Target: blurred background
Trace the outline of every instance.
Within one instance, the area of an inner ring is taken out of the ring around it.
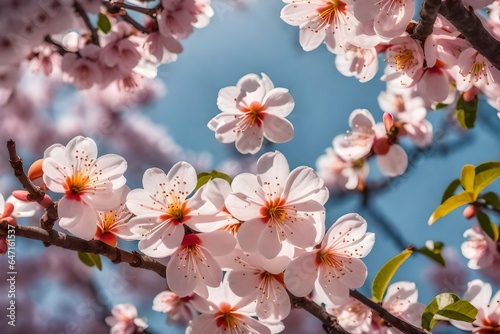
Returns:
[[[200,172],[219,169],[233,176],[245,170],[251,171],[258,157],[267,151],[280,150],[287,158],[291,168],[303,165],[315,168],[316,159],[330,146],[333,138],[347,130],[349,114],[356,108],[367,108],[378,122],[383,118],[376,98],[386,85],[379,80],[384,64],[381,57],[379,74],[369,82],[361,85],[356,79],[343,77],[336,69],[333,55],[323,47],[306,54],[299,45],[297,28],[288,25],[279,18],[282,2],[265,0],[211,0],[215,13],[208,27],[197,31],[183,42],[184,50],[177,61],[159,68],[158,83],[150,83],[147,88],[130,96],[111,90],[79,93],[70,87],[27,72],[21,83],[15,107],[3,107],[0,112],[0,140],[5,143],[8,138],[15,139],[26,166],[43,156],[44,149],[55,142],[65,144],[75,135],[91,136],[99,144],[100,154],[113,152],[123,155],[130,164],[126,175],[131,188],[140,187],[143,171],[150,167],[159,167],[166,171],[178,160],[189,161]],[[327,228],[339,217],[350,212],[359,212],[369,223],[369,231],[377,233],[375,247],[365,261],[368,267],[368,278],[361,291],[369,296],[372,278],[385,262],[411,244],[421,248],[428,239],[445,243],[448,271],[441,268],[429,259],[417,254],[411,257],[396,274],[393,281],[415,281],[419,290],[419,301],[426,304],[439,292],[450,291],[462,295],[469,280],[479,278],[491,282],[495,292],[500,287],[492,280],[467,268],[459,247],[465,240],[462,235],[474,222],[463,219],[460,208],[429,228],[427,220],[438,204],[447,185],[458,176],[463,165],[500,159],[500,122],[495,111],[481,100],[475,129],[464,131],[457,128],[449,111],[439,110],[428,113],[435,130],[433,145],[427,149],[418,149],[408,141],[402,142],[410,158],[410,167],[404,175],[389,182],[382,189],[371,192],[365,200],[357,193],[332,193],[327,205]],[[115,265],[103,258],[103,271],[86,267],[78,261],[76,253],[54,247],[45,248],[41,242],[16,238],[17,279],[16,288],[17,319],[15,328],[7,326],[5,316],[0,319],[1,333],[105,333],[110,330],[103,320],[116,303],[131,303],[137,306],[140,316],[147,317],[149,333],[183,333],[184,328],[166,324],[166,315],[152,311],[152,298],[164,289],[164,280],[155,274],[123,265]],[[295,139],[285,144],[268,144],[255,156],[241,156],[232,145],[219,143],[206,123],[219,112],[216,103],[218,91],[223,87],[232,86],[246,73],[266,73],[277,87],[287,87],[295,100],[295,109],[288,118],[295,126]],[[286,321],[285,333],[322,333],[320,323],[297,309]],[[6,197],[19,186],[12,176],[5,149],[0,154],[0,192]],[[0,309],[6,310],[8,284],[5,277],[0,280]],[[372,163],[368,180],[376,183],[387,181]],[[461,331],[438,325],[433,333],[456,333]],[[119,247],[130,250],[137,249],[136,243],[120,241]],[[7,272],[7,257],[0,256],[1,273]],[[37,220],[24,219],[19,224],[36,224]],[[500,192],[498,181],[490,188]],[[499,216],[491,216],[497,224]]]

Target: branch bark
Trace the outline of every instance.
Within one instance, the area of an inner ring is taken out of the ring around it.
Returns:
[[[94,44],[99,46],[99,38],[97,33],[97,29],[93,26],[87,14],[82,6],[76,1],[75,1],[73,5],[77,13],[83,20],[88,29],[89,29],[91,37],[91,42]]]
[[[442,2],[441,0],[425,0],[421,8],[420,15],[421,19],[415,27],[414,26],[412,37],[419,40],[423,42],[433,31],[433,26],[437,17],[439,10],[441,6]]]
[[[484,27],[481,21],[475,14],[473,10],[469,10],[465,8],[461,0],[444,0],[438,12],[442,15],[460,31],[465,38],[478,52],[489,60],[493,66],[500,70],[500,42],[491,35]]]

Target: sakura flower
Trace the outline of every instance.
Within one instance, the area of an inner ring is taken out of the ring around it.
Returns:
[[[299,26],[300,30],[300,44],[305,51],[310,51],[315,49],[324,41],[330,51],[336,54],[340,52],[343,45],[355,36],[356,26],[358,22],[352,13],[353,0],[347,0],[343,1],[337,0],[284,0],[287,5],[281,10],[281,18],[287,23],[294,26]]]
[[[143,189],[134,189],[128,194],[126,203],[129,210],[135,215],[129,222],[130,230],[141,240],[138,245],[140,250],[149,256],[161,258],[172,255],[181,244],[184,237],[184,224],[194,229],[194,223],[202,221],[209,215],[215,215],[218,211],[214,206],[199,196],[194,196],[188,199],[188,195],[195,189],[197,182],[197,175],[194,167],[185,162],[177,162],[166,175],[161,169],[151,168],[145,171],[143,178]]]
[[[182,325],[185,325],[197,315],[197,313],[190,301],[194,297],[191,295],[184,297],[180,297],[176,294],[170,291],[164,291],[155,296],[153,300],[153,310],[158,312],[167,313],[167,323],[170,324],[174,323]]]
[[[409,36],[404,36],[393,39],[390,43],[391,45],[386,51],[386,62],[390,65],[387,66],[384,74],[381,79],[385,81],[397,80],[402,87],[411,87],[417,83],[423,73],[423,68],[424,54],[422,48],[419,43]]]
[[[369,111],[365,109],[356,109],[351,114],[349,118],[349,124],[352,130],[353,131],[348,131],[346,135],[339,135],[334,138],[332,144],[335,151],[344,161],[352,161],[360,159],[368,155],[372,147],[375,138],[375,134],[373,127],[375,124],[373,117]]]
[[[97,211],[97,229],[94,238],[96,240],[100,240],[114,247],[116,247],[119,238],[126,240],[136,240],[135,234],[133,234],[128,226],[128,222],[131,218],[132,214],[126,206],[126,198],[130,190],[127,186],[124,186],[121,191],[120,204],[115,207],[105,211]]]
[[[137,51],[136,46],[130,39],[126,38],[117,38],[116,40],[110,42],[101,48],[99,55],[99,60],[105,65],[109,67],[113,67],[117,66],[120,71],[125,74],[129,73],[134,67],[138,64],[141,57],[140,53]]]
[[[78,89],[87,89],[101,82],[103,78],[102,72],[97,61],[98,61],[100,48],[93,44],[89,44],[80,50],[78,54],[74,53],[66,53],[63,58],[61,66],[61,69],[63,73],[63,80],[74,85]]]
[[[493,66],[488,60],[474,49],[472,48],[468,48],[460,54],[458,59],[459,75],[456,79],[456,83],[458,91],[464,92],[475,86],[479,88],[489,85],[491,83],[500,83],[500,71]]]
[[[178,250],[173,253],[169,262],[168,262],[166,275],[168,284],[171,290],[181,297],[195,293],[202,297],[206,297],[208,293],[207,286],[214,287],[218,287],[222,279],[222,272],[221,268],[213,256],[219,256],[224,255],[233,250],[236,244],[235,238],[229,233],[225,231],[213,231],[215,232],[196,234],[188,234],[184,237]]]
[[[299,248],[313,247],[323,237],[325,213],[324,204],[328,198],[328,191],[323,182],[312,169],[304,166],[299,167],[290,172],[288,163],[284,155],[277,151],[264,154],[257,162],[257,175],[246,173],[241,174],[235,177],[232,183],[232,193],[226,198],[226,207],[233,216],[244,222],[239,229],[237,236],[240,245],[243,251],[251,253],[256,251],[269,259],[273,258],[284,248],[283,243],[288,243]]]
[[[468,283],[467,290],[464,295],[463,299],[468,300],[472,305],[478,309],[476,319],[472,324],[470,323],[458,321],[449,321],[453,326],[466,331],[472,331],[472,333],[495,333],[500,331],[500,290],[492,297],[492,288],[490,284],[477,279],[476,279]]]
[[[207,298],[201,298],[197,296],[192,300],[192,304],[202,314],[193,319],[188,329],[191,333],[205,333],[222,334],[230,332],[236,333],[247,334],[255,333],[264,334],[278,333],[282,331],[283,327],[281,323],[274,323],[273,327],[268,324],[253,318],[255,315],[255,305],[251,299],[239,297],[232,292],[228,285],[228,281],[224,280],[217,288],[208,288],[209,294]]]
[[[256,313],[259,319],[266,319],[281,320],[287,317],[291,309],[290,300],[283,282],[283,272],[292,259],[289,256],[281,255],[273,259],[268,259],[257,253],[248,254],[243,252],[241,249],[237,248],[230,255],[232,260],[228,263],[231,270],[227,273],[227,277],[231,290],[237,295],[241,297],[246,297],[256,301]]]
[[[69,141],[66,147],[60,144],[55,144],[46,149],[42,166],[43,172],[43,181],[51,191],[65,194],[58,202],[59,225],[82,239],[90,240],[94,236],[97,225],[97,210],[107,210],[114,207],[119,203],[120,189],[124,185],[126,180],[123,175],[127,167],[127,163],[121,156],[110,154],[97,158],[97,144],[90,138],[78,136]]]
[[[215,132],[216,138],[223,143],[229,143],[236,142],[236,149],[243,154],[249,153],[254,154],[260,150],[264,137],[274,143],[288,142],[293,138],[294,130],[293,126],[285,117],[289,115],[294,107],[294,100],[286,88],[275,88],[270,78],[262,72],[262,80],[255,74],[249,74],[240,79],[236,86],[226,87],[219,91],[217,103],[221,113],[208,122],[208,128]]]
[[[193,27],[202,28],[208,24],[210,18],[214,14],[213,10],[210,6],[210,0],[162,0],[162,9],[158,16],[158,25],[160,33],[166,36],[173,36],[182,39],[187,38],[193,31]]]
[[[131,304],[118,304],[113,307],[112,312],[112,316],[105,317],[105,322],[111,327],[110,334],[134,334],[142,332],[148,327],[147,323],[145,318],[139,318],[138,316],[137,309]]]
[[[326,154],[320,156],[316,161],[316,170],[319,177],[323,179],[327,187],[340,190],[353,189],[363,186],[364,180],[368,174],[369,166],[365,159],[351,160],[345,161],[335,152],[333,148],[330,147],[326,149]]]
[[[34,202],[25,203],[27,202],[22,202],[11,196],[5,201],[3,196],[4,195],[0,194],[0,221],[6,221],[13,226],[17,226],[16,217],[32,217],[35,213],[38,204]],[[0,238],[0,254],[5,254],[8,249],[8,243],[7,238]]]
[[[349,297],[347,301],[340,305],[327,305],[326,310],[337,318],[339,325],[351,334],[366,334],[370,333],[377,334],[385,334],[385,327],[377,320],[381,319],[377,315],[373,313],[371,309],[360,302],[356,299]]]
[[[377,156],[377,161],[379,168],[383,174],[389,177],[395,177],[401,175],[406,171],[408,164],[408,157],[404,149],[397,143],[398,141],[399,127],[396,125],[392,125],[388,126],[383,123],[379,123],[374,126],[374,128],[376,135],[376,139],[374,143],[373,151]],[[391,114],[387,113],[383,115],[391,119],[392,124],[394,124],[393,119]]]
[[[464,232],[464,237],[469,239],[462,244],[461,247],[462,254],[469,260],[467,265],[470,269],[494,270],[496,270],[498,264],[500,264],[500,254],[497,243],[494,241],[476,224],[472,229],[469,229]]]
[[[154,62],[163,64],[171,62],[177,59],[176,55],[182,52],[183,48],[181,44],[172,36],[164,36],[158,32],[154,32],[149,34],[146,40],[143,45],[144,50],[147,58]]]
[[[363,83],[372,79],[378,71],[378,60],[375,48],[366,49],[347,43],[346,43],[343,53],[337,54],[335,61],[336,66],[340,73],[347,77],[353,76]]]
[[[421,318],[426,305],[417,302],[418,298],[418,292],[415,283],[402,281],[391,284],[388,288],[382,303],[383,307],[392,314],[419,328],[421,322]],[[400,334],[400,331],[392,327],[387,329],[387,334]]]
[[[366,256],[372,249],[375,239],[375,235],[366,231],[368,225],[362,217],[354,213],[342,216],[334,223],[325,236],[319,248],[306,252],[293,260],[286,270],[284,280],[289,291],[293,294],[300,297],[308,295],[314,290],[320,302],[327,304],[341,304],[348,300],[350,288],[358,288],[363,285],[367,275],[367,269],[365,265],[360,259]]]

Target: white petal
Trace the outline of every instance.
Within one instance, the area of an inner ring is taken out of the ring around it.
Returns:
[[[405,172],[408,165],[408,157],[404,149],[399,145],[395,144],[390,146],[389,151],[384,155],[378,155],[377,158],[378,165],[380,169],[386,176],[393,177],[401,175]]]
[[[292,124],[287,119],[277,116],[270,114],[266,114],[263,123],[263,132],[265,137],[270,141],[276,143],[284,143],[290,141],[294,136],[294,128]]]
[[[287,288],[291,293],[298,297],[302,297],[308,295],[313,290],[315,282],[318,276],[318,269],[316,265],[316,252],[303,254],[291,262],[285,272],[284,280]]]

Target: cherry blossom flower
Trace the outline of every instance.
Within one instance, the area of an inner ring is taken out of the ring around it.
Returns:
[[[93,44],[89,44],[80,50],[78,54],[74,53],[66,53],[63,57],[61,68],[63,75],[63,80],[74,85],[78,89],[87,89],[95,85],[100,83],[103,78],[102,71],[98,63],[100,48]]]
[[[135,240],[136,236],[130,230],[128,226],[128,222],[131,218],[132,214],[126,206],[126,198],[130,190],[127,186],[124,186],[121,191],[120,204],[115,207],[105,211],[97,211],[97,229],[94,238],[96,240],[100,240],[116,248],[119,238],[126,240]]]
[[[283,279],[284,275],[283,272],[291,261],[290,257],[282,254],[272,259],[267,259],[258,253],[247,254],[243,252],[240,248],[236,248],[228,256],[226,260],[229,271],[227,275],[229,286],[234,293],[241,297],[248,297],[256,302],[256,313],[259,319],[271,319],[274,321],[282,320],[287,317],[291,309],[290,300],[285,287]],[[224,261],[218,261],[223,265]]]
[[[210,18],[214,14],[213,10],[210,6],[210,0],[162,0],[162,9],[158,16],[158,25],[160,33],[166,36],[173,36],[176,38],[183,39],[188,37],[193,31],[193,27],[202,28],[208,24]]]
[[[336,66],[340,73],[347,77],[353,76],[363,83],[372,79],[378,71],[378,60],[375,48],[366,49],[364,48],[358,47],[347,42],[343,49],[345,52],[337,54],[335,61]]]
[[[469,229],[464,232],[464,237],[469,239],[462,244],[461,247],[462,254],[469,260],[467,265],[470,269],[495,270],[500,263],[500,253],[497,247],[497,243],[494,241],[476,224],[472,229]]]
[[[185,235],[178,250],[174,252],[167,266],[167,281],[171,290],[181,297],[195,293],[205,298],[208,294],[207,286],[214,287],[218,287],[222,279],[222,272],[221,268],[213,256],[221,256],[226,254],[233,250],[236,244],[236,239],[229,233],[225,231],[215,231],[210,233],[190,234]]]
[[[417,83],[423,73],[423,69],[424,55],[423,50],[419,43],[409,36],[402,36],[394,39],[390,41],[391,46],[386,51],[386,62],[390,65],[387,66],[384,74],[381,79],[385,81],[397,80],[402,87],[411,87]]]
[[[247,74],[239,80],[236,86],[226,87],[219,91],[217,103],[221,113],[208,122],[208,128],[215,132],[216,138],[223,143],[229,143],[236,142],[236,149],[243,154],[249,153],[254,154],[260,150],[264,137],[274,143],[282,143],[290,141],[294,134],[294,127],[285,117],[289,115],[294,107],[294,100],[286,88],[276,88],[268,76],[262,73],[262,80],[255,74]]]
[[[36,209],[38,205],[36,202],[23,202],[18,200],[12,196],[9,196],[5,202],[5,200],[2,194],[0,194],[0,221],[7,221],[11,226],[17,226],[16,217],[30,217],[34,216]],[[0,238],[0,254],[5,254],[8,249],[8,242],[6,238]]]
[[[464,295],[463,299],[468,300],[472,305],[478,309],[476,319],[472,324],[470,323],[459,321],[449,321],[453,326],[466,331],[472,331],[472,333],[494,333],[500,331],[500,290],[492,297],[492,288],[490,284],[477,279],[476,279],[468,283],[467,290]]]
[[[190,302],[194,295],[189,295],[185,297],[180,297],[176,294],[170,291],[164,291],[155,296],[153,300],[153,310],[167,314],[167,323],[170,324],[176,323],[175,324],[185,325],[194,318],[198,314],[194,307]]]
[[[306,296],[314,290],[317,295],[318,300],[326,304],[341,304],[348,300],[350,288],[358,288],[362,286],[367,276],[367,269],[365,265],[360,259],[369,254],[375,241],[375,234],[366,231],[367,223],[362,217],[354,213],[343,216],[336,221],[326,234],[319,248],[306,252],[293,260],[286,270],[284,280],[289,291],[298,297]]]
[[[369,168],[369,164],[363,159],[345,161],[336,153],[332,147],[328,147],[326,150],[326,154],[320,156],[316,161],[316,169],[318,176],[324,180],[326,186],[331,189],[345,190],[346,189],[354,189],[364,184],[364,180],[368,174]]]
[[[321,240],[324,233],[324,225],[325,213],[324,204],[328,198],[328,191],[323,182],[312,169],[304,166],[299,167],[290,172],[288,162],[282,153],[276,151],[264,154],[257,162],[257,175],[246,173],[241,174],[235,177],[232,183],[232,193],[226,198],[226,207],[233,216],[244,222],[241,226],[237,235],[239,243],[243,251],[251,253],[257,251],[267,258],[273,258],[283,249],[283,243],[288,243],[300,248],[312,247]]]
[[[177,55],[183,51],[183,47],[174,37],[170,36],[165,36],[157,32],[153,32],[148,35],[146,40],[143,45],[146,57],[153,62],[165,64],[177,60]]]
[[[134,189],[128,194],[126,203],[128,208],[135,216],[129,222],[130,230],[141,240],[138,245],[140,250],[150,256],[160,258],[172,255],[181,244],[184,237],[184,223],[194,229],[194,224],[204,220],[207,215],[215,215],[218,211],[214,206],[198,196],[186,197],[195,189],[197,182],[197,175],[194,167],[185,162],[178,162],[170,170],[167,175],[159,168],[151,168],[145,171],[143,178],[143,189]]]
[[[358,22],[352,13],[352,8],[355,1],[351,0],[339,1],[341,0],[284,0],[287,5],[281,10],[281,18],[287,23],[294,26],[299,26],[300,30],[300,44],[305,51],[310,51],[315,49],[324,41],[330,51],[336,54],[340,52],[344,43],[349,41],[353,42]]]
[[[263,334],[280,333],[283,329],[283,325],[279,322],[271,325],[262,321],[254,320],[255,312],[255,305],[252,299],[239,297],[232,292],[228,285],[226,278],[217,288],[209,288],[209,296],[206,298],[201,298],[197,296],[192,300],[192,304],[202,314],[193,319],[188,329],[191,333],[205,333],[222,334],[230,332],[236,333],[247,334],[256,333]]]
[[[124,185],[126,180],[123,175],[127,167],[127,163],[121,156],[110,154],[97,158],[97,144],[90,138],[78,136],[69,141],[66,147],[60,144],[54,144],[45,150],[42,168],[44,173],[43,180],[49,190],[65,194],[58,202],[59,225],[82,239],[90,240],[94,236],[97,225],[97,210],[107,210],[114,207],[119,203],[120,189]]]
[[[394,177],[401,175],[406,171],[408,164],[408,157],[404,149],[397,142],[397,135],[394,134],[392,124],[389,128],[383,123],[377,123],[374,127],[376,135],[376,141],[375,139],[373,150],[377,157],[377,161],[379,168],[385,176]],[[385,115],[389,116],[393,124],[393,119],[391,114],[386,113]]]
[[[375,133],[373,129],[375,122],[373,117],[369,111],[365,109],[355,109],[350,115],[349,120],[349,124],[352,130],[347,132],[345,135],[339,135],[334,138],[332,144],[335,151],[344,161],[352,161],[360,159],[368,155],[375,139]]]
[[[113,307],[112,312],[112,316],[105,317],[105,322],[111,327],[110,334],[134,334],[142,332],[148,327],[147,323],[145,318],[139,318],[138,316],[137,309],[131,304],[118,304]]]
[[[468,48],[461,53],[458,59],[459,74],[456,78],[456,83],[458,91],[464,92],[475,86],[479,88],[482,86],[486,86],[492,83],[500,83],[500,71],[497,69],[483,56],[479,52],[472,48]]]

